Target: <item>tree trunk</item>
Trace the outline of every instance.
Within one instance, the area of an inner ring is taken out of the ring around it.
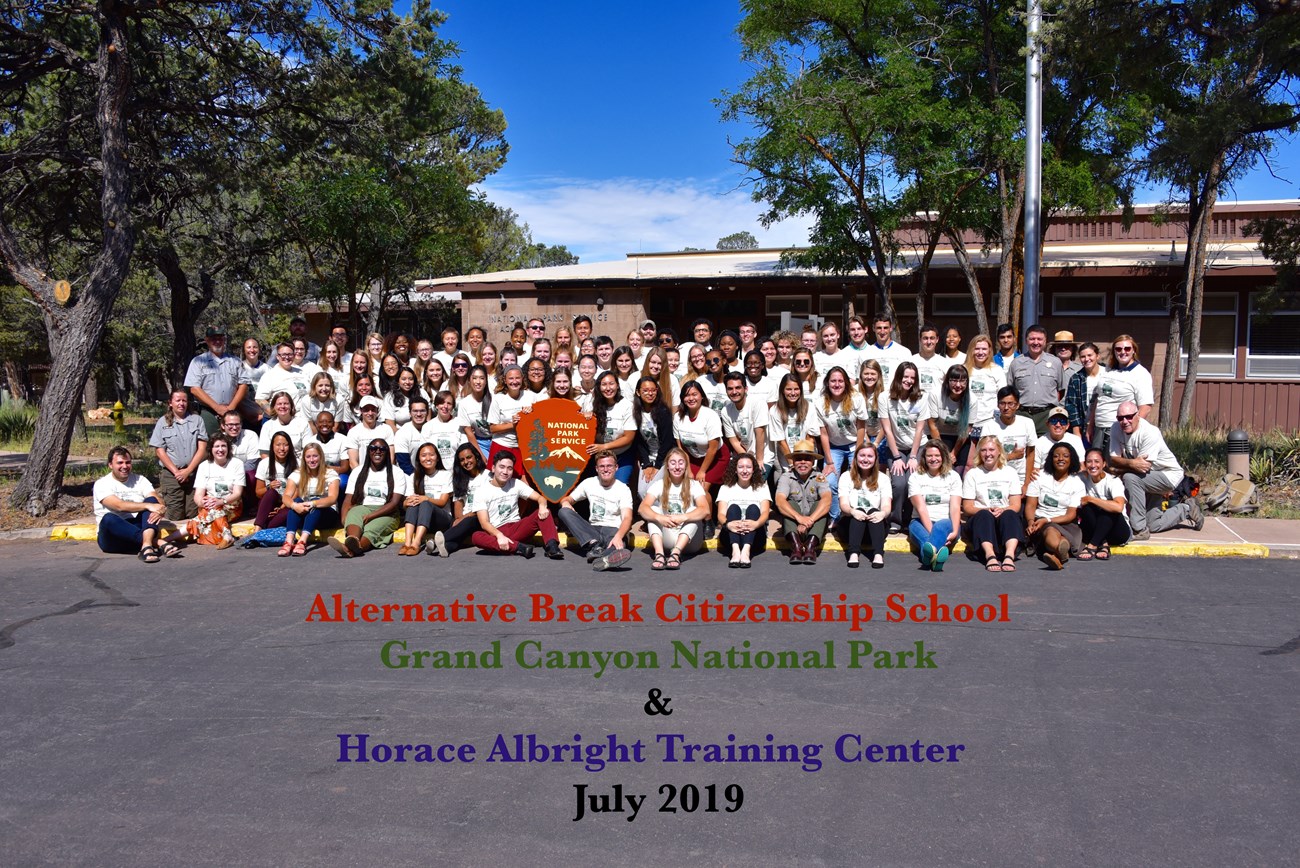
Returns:
[[[169,329],[172,336],[172,349],[169,373],[172,381],[183,382],[195,347],[195,337],[193,319],[190,308],[190,292],[188,279],[179,261],[179,257],[170,243],[164,243],[151,257],[154,264],[165,279],[169,291],[170,325]]]
[[[127,159],[126,113],[130,84],[129,51],[126,17],[130,10],[125,4],[103,3],[97,12],[100,31],[96,69],[98,95],[96,120],[100,135],[102,244],[91,266],[83,289],[65,309],[53,299],[54,281],[23,252],[8,223],[0,218],[0,254],[13,276],[33,297],[42,310],[52,358],[50,378],[35,426],[34,440],[25,470],[9,501],[34,516],[43,515],[58,503],[75,416],[80,412],[80,398],[114,303],[126,276],[136,239],[129,221],[130,171]]]
[[[1179,408],[1178,423],[1184,425],[1190,423],[1199,366],[1204,289],[1204,278],[1207,265],[1210,230],[1220,182],[1224,155],[1220,154],[1212,162],[1203,183],[1200,206],[1196,215],[1196,223],[1189,226],[1189,239],[1196,238],[1194,258],[1190,243],[1184,266],[1186,273],[1183,281],[1187,288],[1187,312],[1182,333],[1186,340],[1188,363],[1184,389]],[[1169,390],[1172,397],[1172,386]]]
[[[979,334],[989,336],[992,341],[993,334],[990,328],[987,311],[978,280],[978,275],[970,257],[959,230],[953,230],[947,234],[967,284],[975,309]]]

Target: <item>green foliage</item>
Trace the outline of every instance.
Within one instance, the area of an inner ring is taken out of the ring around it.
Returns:
[[[1300,283],[1297,279],[1300,274],[1300,219],[1270,218],[1248,222],[1243,229],[1245,235],[1258,235],[1260,239],[1259,246],[1262,253],[1275,264],[1276,281],[1254,299],[1254,303],[1261,312],[1269,312],[1281,309],[1294,309],[1300,302]]]
[[[759,246],[757,238],[749,231],[740,231],[722,237],[717,241],[716,250],[748,250],[755,249]]]
[[[38,413],[37,408],[20,399],[5,401],[0,407],[0,443],[11,444],[20,442],[30,444],[34,432]]]

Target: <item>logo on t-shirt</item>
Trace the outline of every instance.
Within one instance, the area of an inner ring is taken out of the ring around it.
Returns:
[[[925,503],[928,505],[938,505],[942,503],[942,498],[939,494],[927,493],[925,496]]]

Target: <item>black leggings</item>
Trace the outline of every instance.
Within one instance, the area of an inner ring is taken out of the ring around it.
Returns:
[[[1123,545],[1130,539],[1131,531],[1123,513],[1108,512],[1093,504],[1086,504],[1079,509],[1084,544],[1099,547],[1103,544]]]
[[[992,544],[995,555],[1005,555],[1007,543],[1014,539],[1024,543],[1025,529],[1023,519],[1016,510],[1006,509],[999,515],[995,517],[990,509],[982,509],[969,519],[968,523],[973,553],[983,558],[982,544],[986,542]]]
[[[870,544],[869,551],[872,555],[884,553],[885,539],[888,527],[888,521],[874,522],[863,520],[859,520],[849,515],[846,552],[850,554],[859,553],[865,554],[862,548],[862,542],[865,534]]]

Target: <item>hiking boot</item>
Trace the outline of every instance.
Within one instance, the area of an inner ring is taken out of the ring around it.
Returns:
[[[1198,531],[1202,531],[1205,521],[1205,517],[1197,499],[1191,497],[1187,502],[1188,507],[1187,514],[1187,520],[1191,523],[1194,530]]]
[[[612,549],[595,561],[593,568],[594,571],[604,571],[625,565],[632,557],[632,552],[624,547],[619,549]]]
[[[584,552],[584,556],[589,564],[605,556],[605,549],[597,542],[591,542]]]
[[[1150,539],[1150,532],[1145,528],[1141,530],[1134,530],[1131,535],[1130,541],[1144,541]]]

